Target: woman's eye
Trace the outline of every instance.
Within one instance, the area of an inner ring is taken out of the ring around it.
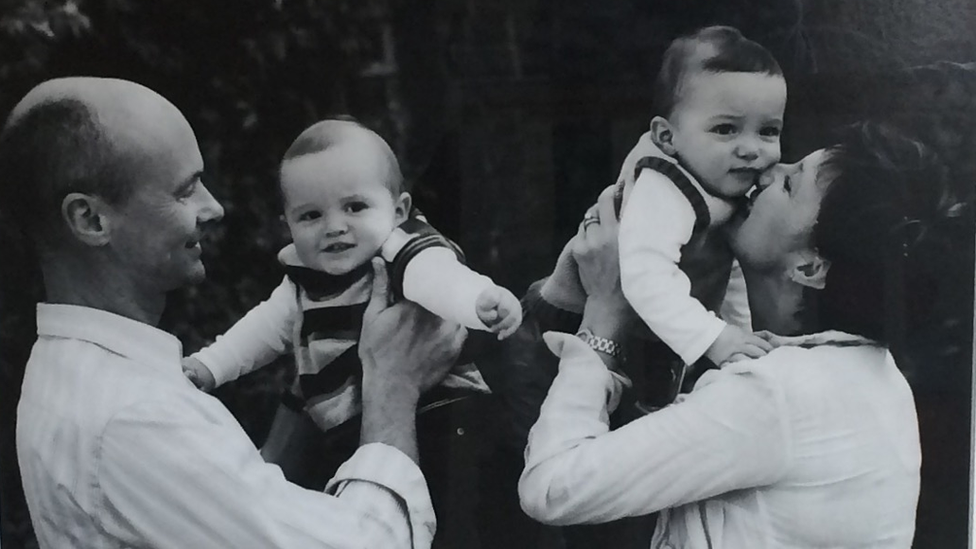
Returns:
[[[367,209],[368,205],[364,202],[353,202],[347,205],[347,210],[353,213],[357,213]]]
[[[791,179],[788,175],[784,177],[783,188],[787,193],[791,193],[792,191]]]
[[[300,214],[298,218],[300,221],[311,221],[319,219],[321,217],[321,213],[317,211],[310,211]]]

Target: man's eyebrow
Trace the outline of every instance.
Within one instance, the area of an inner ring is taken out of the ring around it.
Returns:
[[[176,193],[179,194],[187,190],[194,185],[202,180],[204,174],[203,170],[198,170],[180,184],[176,189]]]

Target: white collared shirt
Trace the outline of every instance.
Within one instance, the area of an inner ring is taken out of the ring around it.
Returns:
[[[416,463],[394,448],[377,443],[363,446],[340,468],[323,495],[287,482],[277,466],[265,463],[239,423],[217,399],[195,389],[181,372],[181,344],[175,337],[148,325],[103,311],[77,306],[42,304],[38,306],[38,338],[28,362],[18,411],[17,449],[30,516],[42,548],[84,547],[101,548],[143,547],[185,549],[357,547],[429,547],[436,525],[426,483]]]
[[[732,549],[755,548],[909,548],[912,542],[920,479],[920,450],[917,420],[911,389],[885,349],[839,332],[783,340],[793,345],[778,348],[761,359],[738,362],[704,374],[684,400],[611,431],[607,423],[608,405],[621,387],[593,350],[576,337],[555,333],[544,334],[547,342],[560,359],[559,371],[529,437],[525,467],[518,487],[523,508],[532,516],[553,524],[594,523],[662,511],[650,546],[655,549],[688,548]]]

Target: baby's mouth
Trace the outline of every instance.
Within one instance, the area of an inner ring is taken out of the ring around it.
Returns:
[[[729,171],[739,177],[751,179],[754,185],[758,184],[759,179],[762,172],[756,168],[734,168]]]
[[[356,245],[349,243],[338,242],[340,243],[334,243],[327,246],[323,249],[324,252],[329,253],[340,253],[352,248]]]

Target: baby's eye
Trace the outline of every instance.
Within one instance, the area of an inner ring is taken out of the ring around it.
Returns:
[[[302,213],[298,216],[298,221],[313,221],[319,219],[322,213],[316,210],[307,211]]]
[[[719,124],[711,128],[711,132],[721,135],[731,135],[737,132],[736,127],[732,124],[724,123],[726,124]]]
[[[346,207],[349,212],[353,213],[357,213],[362,211],[368,208],[368,204],[365,203],[365,202],[359,201],[349,203]]]
[[[791,193],[792,191],[791,179],[788,175],[784,177],[783,188],[787,193]]]
[[[775,138],[781,136],[781,129],[774,126],[766,127],[760,130],[760,135],[764,137],[768,137]]]

